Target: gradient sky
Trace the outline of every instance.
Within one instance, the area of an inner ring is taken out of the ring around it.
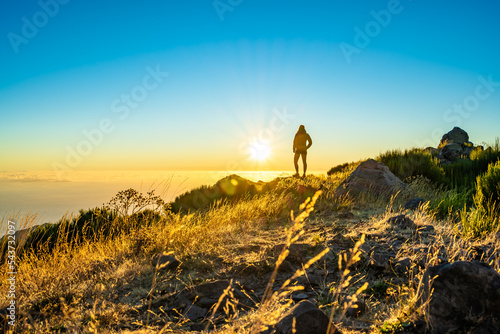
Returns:
[[[308,156],[310,169],[323,171],[339,163],[373,157],[389,149],[436,146],[444,133],[459,125],[469,133],[471,141],[491,143],[500,135],[500,6],[497,1],[447,1],[425,0],[355,1],[171,0],[153,1],[5,0],[0,6],[0,171],[41,170],[117,170],[140,169],[163,170],[292,170],[292,139],[299,125],[304,123],[314,142]],[[248,159],[248,144],[256,139],[269,142],[273,153],[264,163]]]

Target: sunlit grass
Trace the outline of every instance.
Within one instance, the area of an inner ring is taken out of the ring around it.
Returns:
[[[429,203],[414,211],[404,210],[397,195],[389,202],[374,197],[340,198],[335,195],[335,189],[356,165],[348,165],[329,176],[309,176],[303,179],[286,177],[277,181],[274,190],[252,196],[244,196],[236,201],[221,200],[202,210],[176,214],[168,210],[158,210],[155,214],[113,215],[93,234],[81,233],[78,242],[69,242],[62,228],[54,243],[41,244],[35,251],[25,253],[18,263],[19,329],[35,332],[124,332],[128,330],[189,332],[191,322],[180,314],[176,317],[156,307],[147,307],[149,302],[160,296],[178,292],[187,287],[229,275],[238,266],[254,265],[272,275],[285,262],[291,245],[296,242],[307,243],[313,251],[300,268],[289,274],[289,280],[280,281],[279,289],[268,289],[253,309],[242,311],[224,303],[211,310],[207,316],[215,325],[216,333],[253,333],[273,325],[293,304],[292,294],[302,288],[293,283],[294,279],[308,274],[309,269],[319,270],[327,268],[336,274],[313,288],[318,305],[346,333],[357,332],[348,328],[353,320],[346,316],[346,309],[358,300],[364,300],[367,308],[365,319],[369,319],[373,334],[381,329],[400,328],[425,311],[417,302],[419,281],[425,268],[442,262],[473,259],[474,240],[461,239],[449,217],[436,220],[436,211]],[[402,283],[386,282],[367,274],[366,267],[372,247],[402,239],[406,240],[398,251],[397,257],[410,257],[413,262]],[[436,235],[415,234],[407,230],[398,230],[388,224],[387,218],[405,213],[419,226],[432,225]],[[448,191],[417,177],[410,185],[415,195],[426,197],[432,204],[441,201]],[[173,253],[182,263],[181,269],[160,273],[151,260],[154,254],[164,251]],[[336,237],[350,245],[345,251],[333,252],[330,247],[336,247]],[[224,324],[211,316],[218,312],[226,312]],[[426,244],[428,253],[416,251],[414,245]],[[272,254],[277,245],[285,245],[278,256]],[[353,218],[339,218],[339,213],[350,212]],[[0,296],[0,308],[7,304],[3,292]],[[498,270],[499,263],[485,258]],[[2,270],[0,280],[5,281],[7,274]],[[19,219],[29,225],[33,218]],[[491,239],[496,248],[500,248],[497,240]],[[82,224],[82,231],[93,224]],[[67,218],[63,223],[68,224],[73,220]],[[232,295],[229,288],[224,294]]]

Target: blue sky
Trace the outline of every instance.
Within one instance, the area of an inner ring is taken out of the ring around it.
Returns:
[[[441,135],[458,125],[468,131],[472,142],[491,142],[499,135],[500,111],[500,4],[493,1],[301,1],[222,0],[218,1],[105,1],[52,0],[46,1],[6,0],[0,6],[0,72],[0,170],[171,169],[264,169],[271,170],[292,169],[291,141],[299,125],[304,123],[314,142],[309,157],[310,169],[323,170],[340,163],[372,157],[389,149],[437,145]],[[248,158],[248,145],[256,139],[267,142],[271,148],[271,156],[261,163]],[[346,55],[346,47],[357,52]],[[464,105],[468,108],[457,109],[454,105]]]

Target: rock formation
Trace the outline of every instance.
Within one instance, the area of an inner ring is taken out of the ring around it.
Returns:
[[[428,268],[424,274],[420,300],[421,306],[428,301],[427,311],[426,311],[431,333],[454,333],[459,332],[496,333],[500,325],[500,274],[484,263],[476,262],[459,261],[452,263],[446,263]]]
[[[389,197],[399,191],[407,189],[409,187],[390,171],[383,163],[370,159],[359,165],[356,169],[346,180],[342,182],[336,190],[337,195],[344,195],[348,194],[356,196],[363,192],[368,192],[375,195],[380,195],[385,197]]]
[[[458,127],[454,127],[452,130],[445,134],[443,136],[436,150],[432,148],[427,149],[432,153],[437,153],[437,157],[443,165],[444,164],[451,163],[456,161],[461,158],[469,159],[472,151],[476,148],[473,143],[469,141],[469,136],[467,132],[462,129]]]

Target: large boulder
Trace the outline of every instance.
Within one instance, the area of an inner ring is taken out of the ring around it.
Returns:
[[[356,196],[364,192],[368,192],[375,195],[380,195],[389,197],[399,191],[407,189],[409,187],[392,173],[387,166],[372,159],[369,159],[359,165],[353,173],[347,177],[347,179],[340,184],[336,191],[337,195],[344,195],[348,194]]]
[[[461,158],[469,159],[472,152],[475,148],[472,142],[469,141],[469,137],[468,133],[464,130],[458,127],[454,127],[452,130],[445,134],[443,136],[435,153],[431,152],[432,154],[436,154],[438,158],[442,164],[447,164],[456,161]]]
[[[426,314],[431,333],[465,333],[471,331],[479,333],[500,333],[500,274],[486,264],[478,262],[459,261],[459,262],[442,264],[428,268],[424,274],[422,288],[419,292],[420,296],[419,304],[424,305],[427,301]]]
[[[438,148],[439,149],[449,144],[450,144],[454,143],[462,146],[469,143],[469,136],[467,132],[459,127],[454,127],[452,130],[447,133],[443,135],[439,145]]]
[[[442,148],[439,155],[440,158],[443,159],[447,160],[451,162],[455,162],[456,161],[463,155],[464,151],[463,147],[460,144],[456,143],[450,143],[452,144],[448,144],[443,147]]]

